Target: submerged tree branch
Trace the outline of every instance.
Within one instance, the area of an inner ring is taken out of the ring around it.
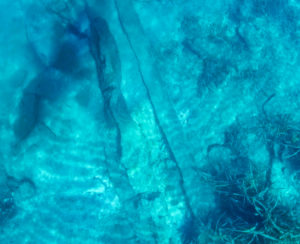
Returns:
[[[183,173],[179,164],[179,163],[171,146],[168,138],[161,124],[156,107],[151,96],[149,88],[145,80],[145,78],[142,71],[141,64],[141,63],[133,45],[131,39],[123,21],[121,15],[119,6],[117,1],[115,1],[115,4],[117,12],[120,25],[123,32],[129,44],[131,50],[134,56],[137,63],[137,69],[144,87],[146,91],[146,95],[149,102],[151,106],[155,122],[159,130],[160,134],[168,152],[170,159],[174,162],[175,166],[176,169],[179,175],[179,185],[184,198],[184,201],[188,212],[191,218],[195,218],[195,215],[191,206],[189,197],[188,197],[184,184],[184,180]]]

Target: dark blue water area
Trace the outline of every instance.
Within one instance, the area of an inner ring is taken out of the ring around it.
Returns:
[[[51,243],[94,244],[221,244],[238,243],[267,244],[300,243],[300,9],[300,2],[296,0],[223,0],[210,1],[198,0],[46,0],[42,1],[22,0],[16,1],[0,0],[0,233],[0,244],[46,244]]]

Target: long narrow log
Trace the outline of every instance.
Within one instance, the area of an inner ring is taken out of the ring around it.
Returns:
[[[188,163],[193,161],[193,159],[189,153],[181,154],[179,153],[185,150],[182,149],[188,146],[184,143],[184,134],[182,130],[180,122],[177,117],[176,113],[172,108],[171,104],[162,90],[160,76],[155,67],[155,62],[148,53],[150,50],[150,44],[145,37],[143,38],[144,34],[139,22],[139,18],[134,11],[129,0],[115,0],[115,4],[121,28],[128,41],[129,45],[136,60],[138,70],[141,80],[146,91],[147,98],[150,103],[155,121],[159,130],[160,134],[168,152],[170,158],[174,163],[179,176],[179,184],[189,216],[193,218],[195,215],[191,206],[189,198],[184,185],[184,178],[180,163]],[[141,62],[139,57],[141,54],[148,62],[147,67]],[[140,40],[136,40],[137,45],[135,47],[130,34],[140,38]],[[176,129],[178,134],[172,137],[175,131]],[[167,121],[172,117],[171,124]],[[145,78],[144,72],[147,72],[147,78]],[[157,109],[158,105],[161,109],[159,112]]]
[[[121,62],[119,56],[117,45],[113,37],[105,20],[100,16],[94,17],[86,4],[86,12],[88,16],[90,25],[90,34],[88,38],[91,56],[92,56],[96,67],[97,77],[100,91],[102,95],[104,103],[104,110],[106,119],[109,129],[108,131],[115,133],[115,152],[113,152],[114,156],[110,154],[106,150],[106,163],[110,173],[110,178],[117,189],[120,189],[119,196],[123,201],[127,200],[126,195],[123,189],[125,188],[131,198],[135,193],[130,183],[126,168],[122,163],[122,133],[121,129],[122,123],[122,117],[117,109],[118,106],[123,106],[126,110],[126,104],[120,105],[120,101],[125,103],[125,101],[120,90],[121,76]]]

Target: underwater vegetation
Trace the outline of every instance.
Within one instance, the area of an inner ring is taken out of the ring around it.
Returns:
[[[298,142],[289,140],[293,133],[295,137],[299,132],[292,125],[290,116],[277,114],[273,117],[266,113],[264,106],[275,96],[273,95],[266,100],[262,107],[262,113],[258,118],[258,127],[254,131],[245,128],[239,123],[231,125],[224,133],[224,144],[213,144],[208,147],[208,163],[204,170],[207,175],[205,180],[210,182],[215,189],[216,209],[211,211],[206,218],[206,222],[214,232],[215,235],[220,237],[224,241],[230,241],[234,240],[238,243],[271,243],[275,243],[284,240],[297,241],[299,230],[298,211],[295,205],[284,204],[280,200],[279,196],[274,195],[271,177],[274,166],[273,161],[278,160],[284,163],[283,168],[288,167],[291,163],[288,156],[284,161],[281,156],[285,150],[289,152],[289,147],[296,148]],[[253,133],[265,143],[265,147],[269,153],[269,160],[266,171],[260,172],[259,162],[252,161],[249,157],[249,153],[245,144],[247,135],[243,134],[248,131],[249,134]],[[228,149],[230,156],[220,159],[217,155]],[[299,190],[299,181],[297,186]],[[296,153],[291,158],[298,154]]]

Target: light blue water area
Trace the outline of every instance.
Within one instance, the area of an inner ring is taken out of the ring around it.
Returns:
[[[296,0],[219,0],[215,1],[149,0],[50,0],[42,1],[22,0],[16,1],[0,0],[0,202],[0,243],[32,244],[69,243],[108,244],[131,243],[150,244],[296,243],[300,243],[300,58],[300,2]]]

